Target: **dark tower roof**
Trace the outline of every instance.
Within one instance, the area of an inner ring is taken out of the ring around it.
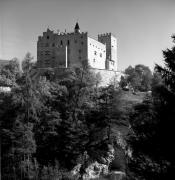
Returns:
[[[79,26],[78,21],[75,26],[75,29],[80,29]]]
[[[80,28],[78,22],[77,22],[75,26],[74,31],[76,33],[80,32]]]

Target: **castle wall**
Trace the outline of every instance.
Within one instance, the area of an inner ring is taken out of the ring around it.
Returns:
[[[37,63],[39,67],[54,67],[55,64],[55,60],[54,53],[56,47],[52,45],[55,43],[55,40],[53,31],[48,31],[46,35],[46,32],[44,32],[42,37],[40,36],[39,36],[37,44]]]
[[[106,53],[106,46],[103,44],[89,37],[88,38],[88,43],[87,41],[88,47],[88,61],[90,66],[94,68],[105,69]]]
[[[117,60],[117,39],[113,36],[111,34],[111,60],[115,62],[114,65],[114,70],[117,70],[118,65]]]
[[[106,44],[106,61],[107,59],[106,65],[106,69],[110,70],[114,70],[117,71],[117,39],[110,33],[105,33],[107,34],[102,34],[98,35],[98,41],[104,44]]]
[[[47,30],[47,32],[44,32],[42,37],[40,36],[39,35],[37,46],[37,60],[38,66],[42,68],[47,67],[56,67],[61,66],[66,63],[62,62],[65,61],[65,57],[66,52],[65,51],[67,45],[67,56],[68,66],[80,65],[83,60],[87,60],[87,33],[70,33],[56,34],[52,32],[54,31]]]
[[[101,78],[101,80],[99,86],[107,86],[111,84],[116,85],[117,85],[120,80],[122,75],[123,75],[121,72],[117,71],[103,69],[99,69],[93,68],[90,70],[96,74],[99,74]]]
[[[66,33],[57,36],[57,42],[61,44],[63,46],[67,46],[67,50],[68,66],[82,65],[81,64],[82,61],[87,59],[87,33]]]
[[[100,76],[100,83],[97,85],[103,87],[113,84],[112,85],[118,86],[119,81],[120,83],[121,76],[125,75],[124,74],[118,71],[106,70],[104,69],[90,68],[90,71],[96,75],[98,75],[99,78]],[[63,78],[67,71],[69,71],[69,68],[66,68],[57,67],[53,68],[53,69],[55,73],[57,78]],[[49,69],[47,68],[38,68],[33,74],[34,79],[38,78],[41,75],[46,71]]]

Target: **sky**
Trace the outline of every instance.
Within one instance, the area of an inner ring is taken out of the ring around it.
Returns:
[[[111,32],[117,37],[118,57],[118,69],[123,70],[130,65],[143,64],[153,69],[156,62],[157,63],[163,65],[163,58],[162,51],[173,46],[171,35],[175,33],[175,0],[0,0],[0,59],[11,59],[15,57],[22,60],[27,52],[30,52],[36,61],[37,47],[37,39],[48,27],[56,32],[58,29],[63,32],[65,31],[69,32],[73,31],[76,22],[78,21],[81,31],[88,32],[90,36],[96,39],[98,34],[101,33]]]

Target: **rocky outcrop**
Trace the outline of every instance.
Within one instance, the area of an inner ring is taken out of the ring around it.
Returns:
[[[79,178],[84,180],[97,179],[100,177],[100,179],[109,179],[122,180],[125,175],[125,173],[120,171],[114,171],[110,172],[109,170],[109,166],[114,159],[114,153],[115,155],[114,149],[111,145],[108,147],[109,149],[106,157],[100,157],[102,158],[98,161],[95,161],[89,164],[88,165],[86,168],[85,166],[82,174],[81,169],[83,168],[83,164],[79,164],[73,168],[73,169],[71,172],[73,176],[77,176],[77,174]],[[88,160],[89,157],[85,151],[86,160]]]

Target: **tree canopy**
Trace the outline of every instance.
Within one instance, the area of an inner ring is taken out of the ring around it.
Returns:
[[[144,65],[139,64],[134,67],[130,66],[129,67],[125,69],[125,73],[126,75],[125,79],[123,79],[123,83],[124,81],[125,80],[126,83],[136,91],[147,91],[151,90],[152,74],[151,70],[149,69],[150,68]]]

